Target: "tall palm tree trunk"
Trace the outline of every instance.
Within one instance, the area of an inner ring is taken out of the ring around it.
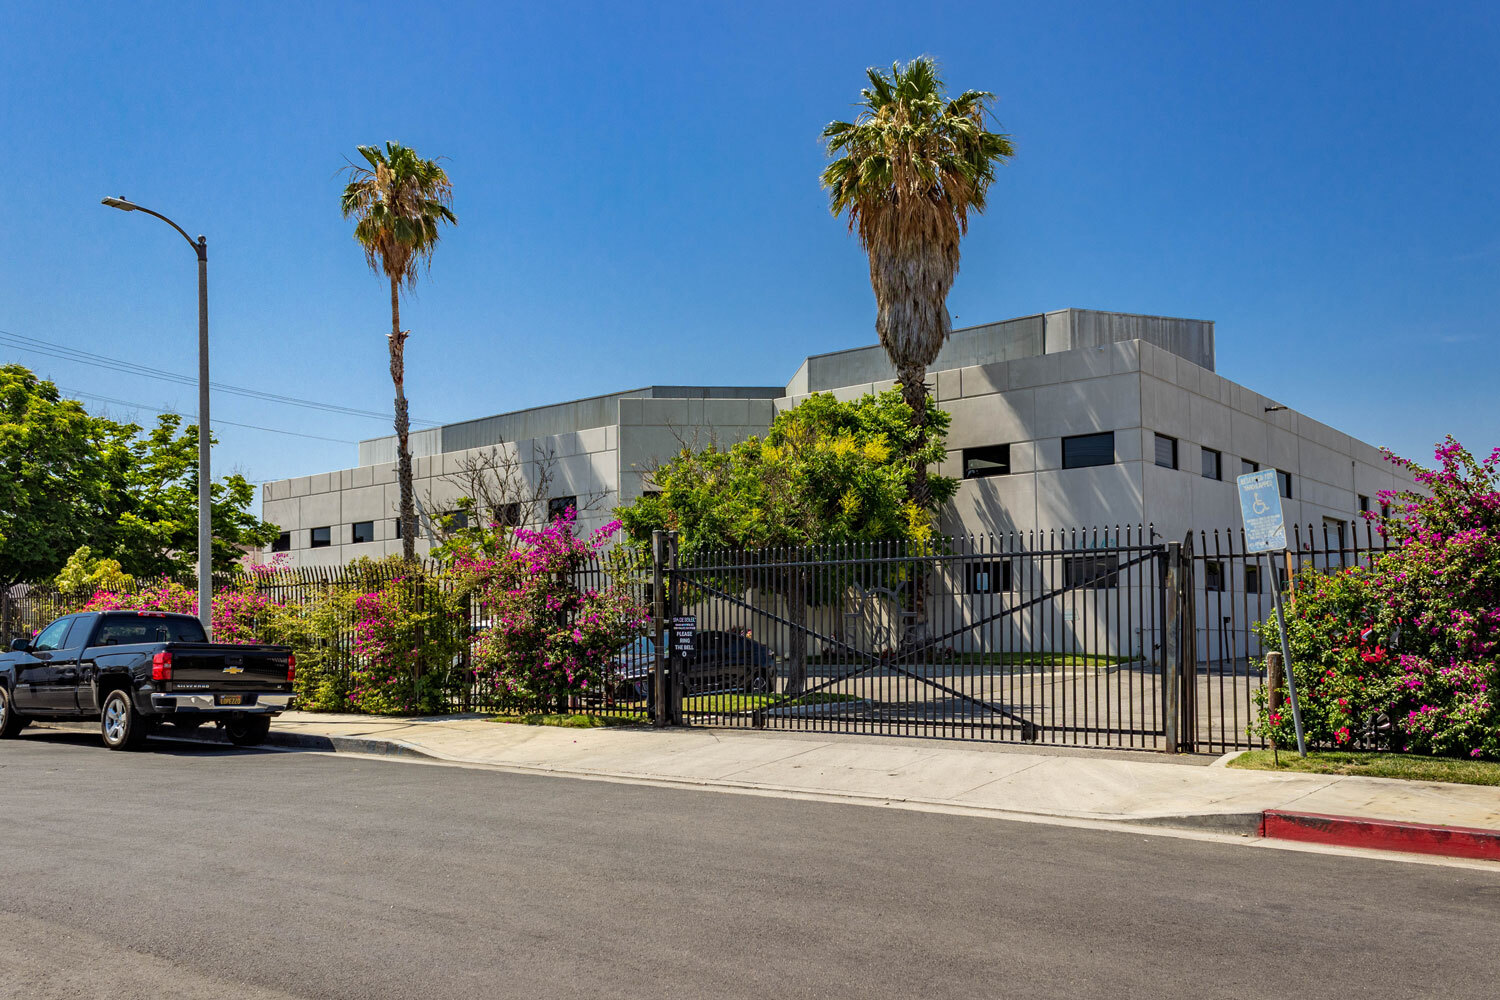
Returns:
[[[389,337],[390,371],[395,391],[394,408],[394,423],[398,446],[398,478],[400,493],[400,520],[402,535],[402,553],[405,560],[414,562],[417,527],[415,511],[411,455],[409,451],[409,421],[407,401],[404,394],[404,342],[408,334],[400,329],[399,310],[399,279],[393,275],[390,280],[391,292],[392,331]]]
[[[926,366],[904,366],[897,372],[903,399],[912,411],[912,423],[917,432],[911,446],[911,451],[914,455],[926,447],[927,436],[927,397],[925,381]],[[910,499],[925,510],[930,506],[931,497],[926,465],[916,461],[910,492]]]

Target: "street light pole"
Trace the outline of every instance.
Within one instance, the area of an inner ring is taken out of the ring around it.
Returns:
[[[198,360],[198,597],[199,618],[208,637],[212,638],[212,549],[211,516],[210,413],[207,272],[207,252],[206,237],[200,234],[195,242],[179,225],[166,216],[128,201],[123,197],[102,199],[102,204],[125,211],[141,211],[171,225],[192,246],[198,261],[198,313],[199,317]]]

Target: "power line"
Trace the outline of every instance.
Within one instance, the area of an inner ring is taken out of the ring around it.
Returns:
[[[224,425],[257,430],[277,434],[345,444],[358,444],[355,440],[334,438],[248,424],[214,418],[210,418],[210,425]],[[158,413],[174,413],[178,411],[159,408],[136,402],[101,395],[73,388],[58,386],[58,390],[72,396],[77,396],[98,401],[147,410]],[[196,420],[196,415],[183,415],[187,419]]]
[[[61,345],[0,329],[0,346],[111,370],[186,386],[197,386],[196,378]],[[353,416],[390,420],[390,414],[273,393],[246,387],[210,381],[211,387],[220,391],[258,400],[302,407]],[[412,423],[436,426],[440,422],[411,416]]]

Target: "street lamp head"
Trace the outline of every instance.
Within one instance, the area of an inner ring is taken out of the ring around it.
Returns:
[[[106,197],[101,200],[101,204],[125,211],[135,211],[138,207],[121,196],[119,197]]]

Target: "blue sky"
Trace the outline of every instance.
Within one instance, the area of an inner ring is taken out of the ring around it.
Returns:
[[[125,194],[209,236],[214,377],[227,382],[384,413],[391,403],[385,353],[388,301],[337,212],[338,170],[357,144],[397,139],[447,161],[459,220],[403,314],[413,415],[447,421],[654,383],[784,384],[804,355],[874,342],[866,261],[818,188],[821,125],[849,113],[867,66],[927,53],[939,59],[950,87],[994,90],[999,118],[1018,146],[967,240],[950,307],[960,326],[1071,306],[1216,319],[1220,372],[1357,436],[1424,459],[1446,432],[1485,454],[1500,441],[1493,385],[1500,366],[1500,115],[1500,6],[1490,4],[745,4],[520,4],[93,5],[7,1],[0,9],[0,164],[8,201],[0,217],[0,330],[183,373],[194,372],[196,303],[192,252],[160,222],[99,207],[101,195]],[[354,445],[222,426],[215,462],[260,481],[354,465]],[[193,389],[0,347],[0,361],[21,360],[70,389],[192,413]],[[386,423],[218,395],[214,417],[350,442],[388,432]],[[152,412],[112,403],[94,408],[145,420]]]

